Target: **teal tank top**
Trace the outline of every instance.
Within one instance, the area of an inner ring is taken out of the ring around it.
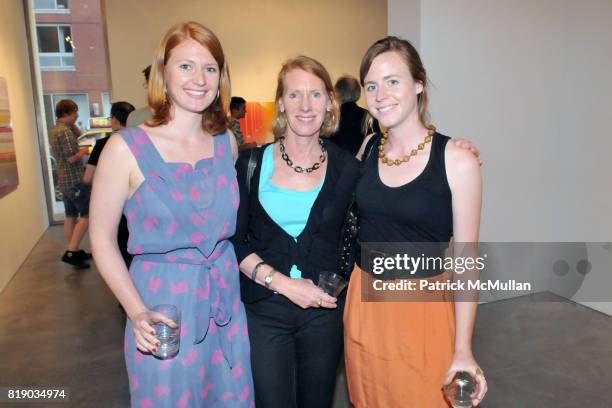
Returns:
[[[325,180],[325,174],[317,187],[307,191],[298,191],[290,189],[278,187],[272,181],[272,177],[274,168],[273,155],[273,143],[265,148],[262,161],[259,184],[259,199],[262,206],[273,221],[295,240],[305,228],[312,207],[322,187]],[[290,271],[290,278],[301,278],[302,275],[296,265],[293,265]]]

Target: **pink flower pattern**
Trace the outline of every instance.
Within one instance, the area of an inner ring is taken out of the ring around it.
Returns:
[[[226,242],[234,234],[239,195],[228,134],[214,136],[215,155],[201,160],[193,166],[185,163],[168,163],[164,161],[147,134],[139,128],[128,128],[119,132],[128,145],[145,177],[144,184],[125,204],[124,212],[128,218],[130,231],[129,252],[136,255],[130,269],[130,274],[139,293],[148,307],[158,304],[176,304],[181,311],[180,350],[174,358],[162,360],[137,349],[130,322],[126,325],[124,351],[129,380],[132,407],[196,407],[221,406],[241,408],[255,407],[249,352],[249,344],[244,306],[240,300],[239,273],[233,247]],[[193,210],[183,213],[184,206],[191,206]]]

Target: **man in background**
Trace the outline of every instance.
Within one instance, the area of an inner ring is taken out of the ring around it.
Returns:
[[[133,105],[124,101],[113,103],[111,107],[111,127],[114,133],[125,127],[127,122],[128,118],[135,109]],[[83,178],[83,182],[87,185],[92,185],[93,179],[100,155],[110,137],[106,137],[97,141],[93,149],[87,164]],[[118,229],[118,234],[117,238],[120,251],[128,269],[132,260],[132,255],[128,253],[127,246],[129,235],[126,216],[122,216]]]
[[[49,138],[52,151],[56,161],[57,187],[62,194],[65,209],[64,232],[68,242],[67,249],[60,260],[79,269],[89,268],[90,264],[86,262],[92,255],[80,249],[81,242],[88,229],[88,213],[90,193],[90,188],[82,182],[84,168],[82,157],[87,154],[87,147],[79,148],[77,138],[73,130],[78,116],[78,107],[74,101],[67,99],[58,101],[55,110],[57,120],[56,124],[50,131]]]
[[[368,131],[364,129],[364,122],[367,116],[367,111],[357,105],[361,92],[361,87],[358,80],[351,76],[346,75],[338,79],[334,87],[340,104],[340,122],[338,131],[329,138],[340,147],[353,155],[356,155]],[[378,130],[377,123],[372,131]]]
[[[242,131],[240,127],[240,119],[244,118],[246,114],[246,101],[244,98],[235,96],[231,98],[230,105],[230,114],[229,129],[234,133],[239,147],[244,144],[244,139]]]
[[[133,127],[144,123],[152,118],[150,107],[148,105],[135,110],[128,116],[125,126],[129,127]],[[148,88],[148,83],[151,69],[151,65],[149,65],[144,69],[142,70],[145,80],[142,85],[145,90]]]

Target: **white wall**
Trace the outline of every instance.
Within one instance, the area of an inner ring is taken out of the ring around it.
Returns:
[[[450,136],[463,136],[474,140],[483,153],[484,199],[481,235],[482,241],[612,241],[612,100],[612,28],[612,2],[605,0],[564,1],[550,0],[491,1],[487,0],[434,0],[420,2],[420,51],[432,82],[431,111],[434,123]],[[608,262],[606,270],[595,271],[588,278],[612,288],[612,262]],[[397,20],[402,10],[392,6],[397,2],[389,0],[388,14]],[[612,304],[592,303],[591,307],[611,313]]]
[[[485,193],[482,232],[483,241],[609,241],[612,237],[612,127],[609,117],[612,106],[612,31],[609,24],[612,14],[612,2],[601,0],[587,0],[579,2],[548,0],[517,0],[510,2],[436,0],[422,2],[422,25],[421,42],[422,54],[434,85],[431,110],[436,123],[451,135],[471,137],[482,150],[484,159]]]
[[[282,62],[291,56],[302,54],[316,58],[327,67],[333,80],[344,74],[358,75],[360,61],[365,51],[373,42],[387,34],[387,0],[381,0],[264,0],[239,0],[218,2],[197,0],[170,1],[166,0],[104,0],[111,71],[113,100],[127,100],[138,106],[145,104],[145,92],[141,86],[143,79],[141,70],[151,62],[153,53],[167,29],[176,22],[193,20],[203,24],[215,32],[222,44],[230,67],[233,94],[242,96],[249,101],[272,101],[274,97],[276,78]]]
[[[0,291],[2,291],[48,226],[48,220],[45,199],[34,108],[34,103],[27,44],[25,21],[23,13],[23,6],[21,1],[2,2],[2,11],[0,15],[0,76],[5,77],[7,81],[19,178],[19,185],[17,190],[0,199]]]
[[[387,0],[388,8],[387,7],[388,21],[388,34],[400,37],[410,41],[415,48],[420,49],[421,37],[421,11],[420,0]]]

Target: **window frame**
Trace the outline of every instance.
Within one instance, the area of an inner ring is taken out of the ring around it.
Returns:
[[[33,1],[34,5],[34,12],[38,14],[70,14],[70,0],[66,0],[67,6],[66,8],[59,8],[57,2],[57,0],[51,0],[54,2],[55,6],[54,8],[38,8],[36,5],[36,0]]]
[[[40,24],[36,24],[36,30],[40,27],[54,27],[57,34],[58,44],[60,48],[60,52],[43,52],[38,49],[39,65],[41,71],[76,71],[76,65],[74,62],[75,55],[74,51],[75,47],[72,47],[72,51],[70,52],[65,51],[65,40],[62,36],[60,28],[63,27],[69,27],[70,31],[70,37],[74,40],[72,25],[64,23],[42,23]],[[41,60],[41,56],[55,57],[59,57],[61,65],[44,65]],[[73,57],[73,65],[63,65],[63,57]],[[40,37],[37,30],[38,39]]]

